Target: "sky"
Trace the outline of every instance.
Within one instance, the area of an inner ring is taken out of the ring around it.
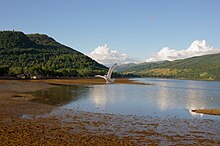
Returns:
[[[194,56],[219,52],[220,45],[219,41],[220,37],[220,0],[61,0],[0,0],[0,30],[16,30],[21,31],[27,34],[34,33],[41,33],[49,35],[59,42],[86,54],[101,63],[107,65],[117,62],[120,64],[134,62],[169,60],[181,59]]]

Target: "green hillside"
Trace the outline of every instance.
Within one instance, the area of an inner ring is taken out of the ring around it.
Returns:
[[[122,72],[124,71],[129,72],[134,72],[132,71],[137,72],[144,70],[150,69],[158,67],[162,64],[166,62],[169,62],[167,61],[160,61],[158,62],[147,62],[136,64],[135,63],[123,64],[116,67],[116,69],[118,72]]]
[[[93,76],[98,73],[106,72],[107,68],[93,60],[87,56],[71,48],[61,44],[56,41],[52,38],[46,35],[38,34],[32,34],[26,35],[22,32],[12,31],[0,31],[0,76],[15,76],[23,74],[24,75],[36,75],[44,77],[77,77],[81,76],[85,77],[89,76]]]
[[[201,56],[185,59],[173,61],[167,62],[169,61],[163,62],[156,62],[152,63],[138,64],[134,66],[122,71],[124,73],[129,73],[131,72],[135,74],[139,75],[143,77],[161,77],[174,78],[195,79],[217,80],[220,80],[220,53],[216,54],[213,54]]]
[[[115,71],[120,72],[126,70],[127,70],[132,67],[136,65],[135,63],[129,63],[127,64],[117,65],[115,69]]]

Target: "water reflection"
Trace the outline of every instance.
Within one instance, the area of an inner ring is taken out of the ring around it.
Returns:
[[[187,106],[186,104],[187,110],[188,108],[191,112],[192,109],[196,109],[201,108],[199,109],[203,108],[206,108],[206,97],[203,97],[204,93],[204,91],[203,90],[199,90],[199,92],[195,89],[200,89],[197,86],[199,85],[195,85],[194,82],[190,81],[189,80],[188,84],[186,84],[188,87],[188,98],[186,98],[187,102],[186,100]],[[199,99],[204,98],[201,100]]]
[[[161,82],[162,87],[159,87],[157,92],[155,93],[158,95],[155,95],[159,98],[155,101],[157,101],[157,106],[158,106],[160,110],[164,111],[171,108],[176,108],[173,106],[176,106],[176,103],[173,104],[174,100],[172,100],[172,96],[169,92],[168,88],[165,88],[169,85],[168,84],[167,82],[163,82],[162,84]]]
[[[101,85],[99,86],[94,86],[93,89],[90,94],[92,102],[97,106],[100,106],[105,107],[107,102],[109,103],[113,103],[114,104],[116,96],[115,91],[115,90],[109,87],[107,87],[106,89],[106,85]],[[112,85],[107,85],[107,86],[111,86]],[[107,98],[107,97],[111,97],[112,98]]]
[[[36,102],[43,103],[51,105],[62,105],[66,104],[70,102],[76,101],[84,97],[84,98],[88,97],[85,95],[88,94],[89,88],[90,87],[82,86],[57,86],[59,87],[55,87],[44,90],[40,90],[33,92],[33,95],[38,98],[33,99],[32,101]],[[83,95],[85,96],[82,96]]]
[[[186,118],[199,117],[206,118],[210,116],[200,114],[196,114],[191,112],[192,109],[210,108],[220,108],[220,82],[194,81],[180,80],[158,79],[139,79],[140,81],[148,83],[154,84],[154,86],[142,85],[125,85],[121,84],[101,85],[79,86],[67,86],[52,88],[47,90],[43,90],[35,92],[35,96],[43,97],[37,100],[44,103],[58,105],[62,105],[63,108],[72,109],[77,109],[85,111],[94,112],[99,112],[119,114],[151,115],[152,116],[176,116]]]

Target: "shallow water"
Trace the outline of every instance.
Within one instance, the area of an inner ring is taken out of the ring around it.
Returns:
[[[190,112],[191,109],[212,108],[220,108],[220,82],[202,81],[180,80],[166,79],[146,78],[136,79],[136,80],[147,83],[150,83],[154,85],[121,84],[92,85],[78,86],[80,85],[70,86],[63,86],[47,89],[49,90],[40,90],[35,92],[34,95],[36,96],[45,97],[37,99],[37,102],[41,102],[49,104],[58,105],[62,108],[67,109],[72,109],[100,113],[120,114],[125,115],[155,116],[162,117],[194,118],[211,119],[216,119],[220,120],[220,116],[215,116],[199,114],[194,113]]]

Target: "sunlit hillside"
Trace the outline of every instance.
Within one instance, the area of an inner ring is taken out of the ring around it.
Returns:
[[[120,69],[120,65],[117,69],[124,73],[131,73],[131,72],[135,74],[140,75],[143,77],[161,77],[174,78],[195,79],[219,80],[220,80],[220,53],[216,54],[213,54],[195,57],[181,60],[170,61],[160,62],[147,63],[137,64],[125,69],[126,70]]]

